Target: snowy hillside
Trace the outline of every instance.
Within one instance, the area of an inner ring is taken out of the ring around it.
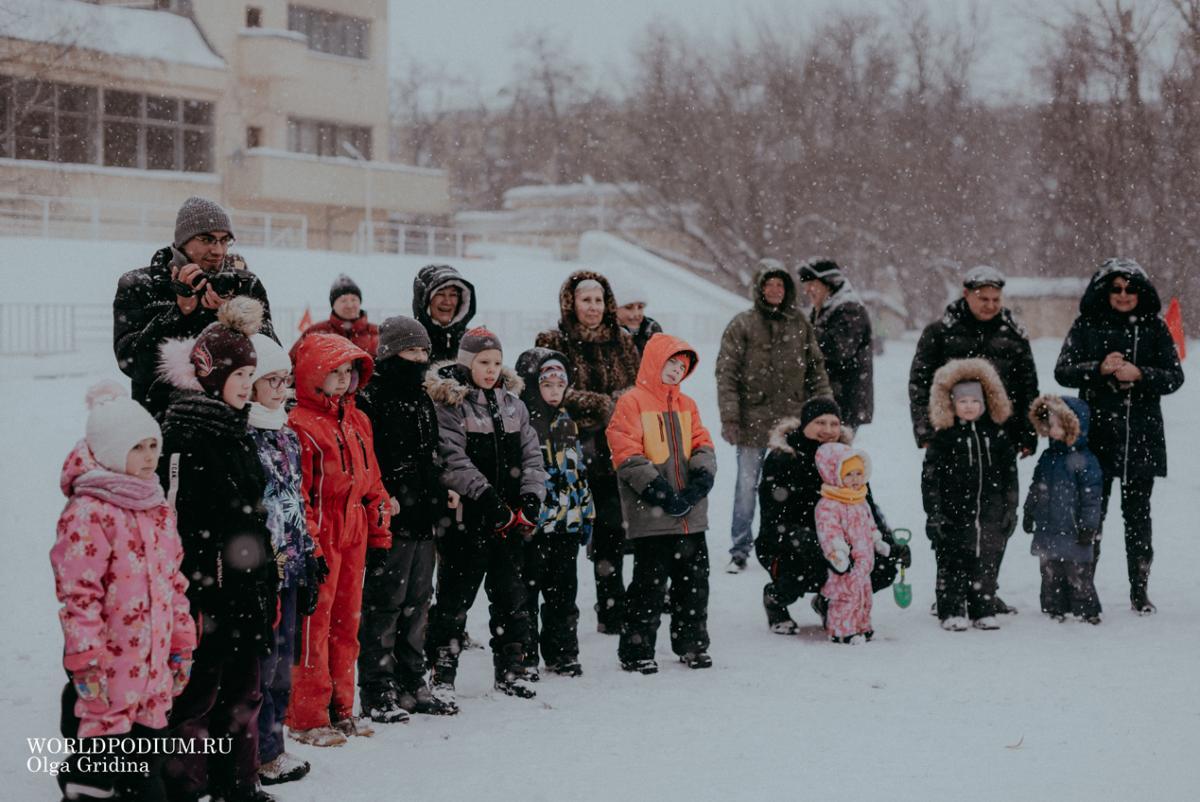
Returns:
[[[418,717],[336,750],[289,747],[314,763],[309,779],[271,790],[282,800],[378,799],[475,800],[662,799],[666,800],[805,799],[1186,799],[1200,786],[1200,698],[1195,678],[1200,661],[1200,577],[1196,573],[1194,501],[1200,491],[1200,377],[1164,402],[1172,473],[1154,492],[1156,564],[1150,588],[1160,614],[1140,619],[1129,610],[1119,518],[1108,523],[1097,583],[1106,614],[1101,627],[1053,623],[1037,613],[1038,569],[1025,534],[1014,534],[1001,576],[1001,595],[1021,611],[997,632],[943,633],[927,612],[933,596],[933,560],[922,533],[918,453],[909,434],[905,389],[914,342],[892,343],[876,366],[877,419],[859,438],[875,462],[874,491],[893,525],[914,528],[913,605],[901,611],[886,592],[875,597],[876,642],[860,648],[828,644],[804,599],[792,612],[805,629],[798,638],[769,634],[760,603],[765,574],[756,564],[745,575],[724,575],[735,455],[721,443],[709,546],[713,568],[710,616],[714,669],[695,673],[671,661],[664,635],[658,654],[664,669],[656,676],[629,675],[618,670],[615,639],[596,634],[590,565],[581,561],[581,679],[545,678],[532,702],[492,693],[490,655],[468,651],[460,669],[460,716],[450,718]],[[4,799],[55,800],[53,778],[28,772],[26,738],[57,735],[61,640],[47,555],[63,500],[57,486],[60,463],[84,429],[84,389],[98,377],[119,375],[106,342],[95,342],[77,357],[0,360],[4,555],[0,584],[6,647],[0,654],[1,787]],[[29,240],[11,240],[2,276],[7,301],[109,303],[117,273],[146,262],[147,245],[56,243],[57,271]],[[248,253],[277,305],[325,311],[328,282],[344,268],[364,287],[367,308],[405,309],[417,260],[351,257],[277,252]],[[459,266],[480,289],[482,319],[499,329],[509,361],[533,341],[531,332],[556,320],[557,286],[572,266],[463,261]],[[677,281],[643,273],[652,315],[660,308],[686,329],[690,313],[725,320],[743,303],[710,298],[702,308]],[[720,328],[697,328],[702,364],[686,385],[710,427],[718,428],[712,367]],[[1034,344],[1043,389],[1048,389],[1058,342]],[[472,611],[473,635],[485,639],[486,601]],[[1023,488],[1027,486],[1033,460],[1021,462]]]

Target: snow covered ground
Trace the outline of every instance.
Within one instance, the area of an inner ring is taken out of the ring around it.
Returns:
[[[695,673],[672,661],[663,622],[657,676],[626,675],[617,667],[615,639],[596,634],[590,566],[581,560],[581,646],[585,675],[580,679],[545,678],[532,702],[493,693],[489,655],[475,650],[463,656],[459,687],[462,714],[452,718],[419,717],[332,751],[290,746],[314,764],[309,779],[273,790],[281,800],[369,799],[792,799],[1186,799],[1200,786],[1200,698],[1195,677],[1200,661],[1200,577],[1196,574],[1194,500],[1200,489],[1200,381],[1195,377],[1165,403],[1172,476],[1155,492],[1156,561],[1150,592],[1161,613],[1139,619],[1128,608],[1119,515],[1109,521],[1097,581],[1106,616],[1101,627],[1052,623],[1037,612],[1038,570],[1026,534],[1014,534],[1000,579],[1003,597],[1021,611],[997,632],[943,633],[931,616],[933,560],[922,533],[918,453],[909,434],[905,387],[914,341],[893,342],[876,366],[877,419],[858,439],[874,458],[873,488],[892,524],[914,528],[913,605],[901,611],[887,592],[875,596],[876,642],[860,648],[828,644],[805,600],[792,611],[805,628],[798,638],[769,634],[759,601],[766,574],[756,565],[742,576],[724,574],[734,463],[733,450],[721,443],[709,546],[713,564],[710,624],[714,669]],[[0,797],[23,800],[56,799],[53,778],[27,770],[28,738],[57,735],[61,639],[47,555],[63,500],[56,485],[62,459],[83,431],[83,392],[96,378],[119,375],[106,342],[71,357],[0,359],[0,420],[3,563],[0,567],[0,613],[7,647],[0,652]],[[488,307],[543,311],[547,323],[555,317],[558,278],[513,270],[488,279]],[[714,337],[699,343],[703,364],[686,386],[715,432]],[[97,280],[81,264],[47,295],[3,281],[16,299],[54,301],[67,286],[94,287],[107,303],[113,278]],[[496,320],[511,359],[529,342],[525,316]],[[1048,389],[1059,342],[1034,344],[1043,388]],[[302,272],[316,314],[331,277]],[[677,289],[660,278],[643,276],[654,298],[668,299]],[[354,277],[368,290],[385,282],[365,261]],[[486,602],[471,612],[475,638],[486,638]],[[272,295],[284,292],[275,273],[266,279]],[[1027,486],[1034,460],[1021,463],[1023,486]],[[488,267],[465,266],[474,279]]]

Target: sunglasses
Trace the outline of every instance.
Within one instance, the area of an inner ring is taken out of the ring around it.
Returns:
[[[231,246],[235,241],[235,237],[231,234],[224,237],[217,238],[207,234],[199,234],[194,238],[204,245],[210,247],[214,246],[225,247]]]
[[[290,375],[287,376],[279,377],[266,377],[264,380],[272,390],[277,390],[283,387],[291,387],[293,384],[293,377]]]
[[[1126,285],[1121,287],[1115,286],[1110,287],[1110,295],[1120,295],[1122,294],[1132,296],[1138,295],[1138,291],[1136,287],[1132,285]]]

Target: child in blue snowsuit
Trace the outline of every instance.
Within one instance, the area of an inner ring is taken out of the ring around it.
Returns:
[[[1088,623],[1100,624],[1101,609],[1094,583],[1095,546],[1100,536],[1103,481],[1100,463],[1087,446],[1089,411],[1086,403],[1076,398],[1041,395],[1032,403],[1029,415],[1038,433],[1049,438],[1050,443],[1039,459],[1024,507],[1024,530],[1034,535],[1031,550],[1041,561],[1041,610],[1059,622],[1071,613]]]

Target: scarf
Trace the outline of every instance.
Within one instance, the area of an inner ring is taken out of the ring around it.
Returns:
[[[853,489],[846,487],[831,485],[824,483],[821,486],[821,497],[851,505],[865,502],[868,490],[866,486],[858,489]]]
[[[122,508],[137,511],[149,510],[164,503],[165,499],[163,489],[157,478],[145,479],[122,473],[118,473],[101,468],[95,468],[84,473],[75,479],[72,486],[75,494],[93,497]]]
[[[250,426],[259,429],[278,431],[287,423],[288,415],[284,405],[282,404],[274,410],[270,410],[258,402],[251,402],[248,420]]]

